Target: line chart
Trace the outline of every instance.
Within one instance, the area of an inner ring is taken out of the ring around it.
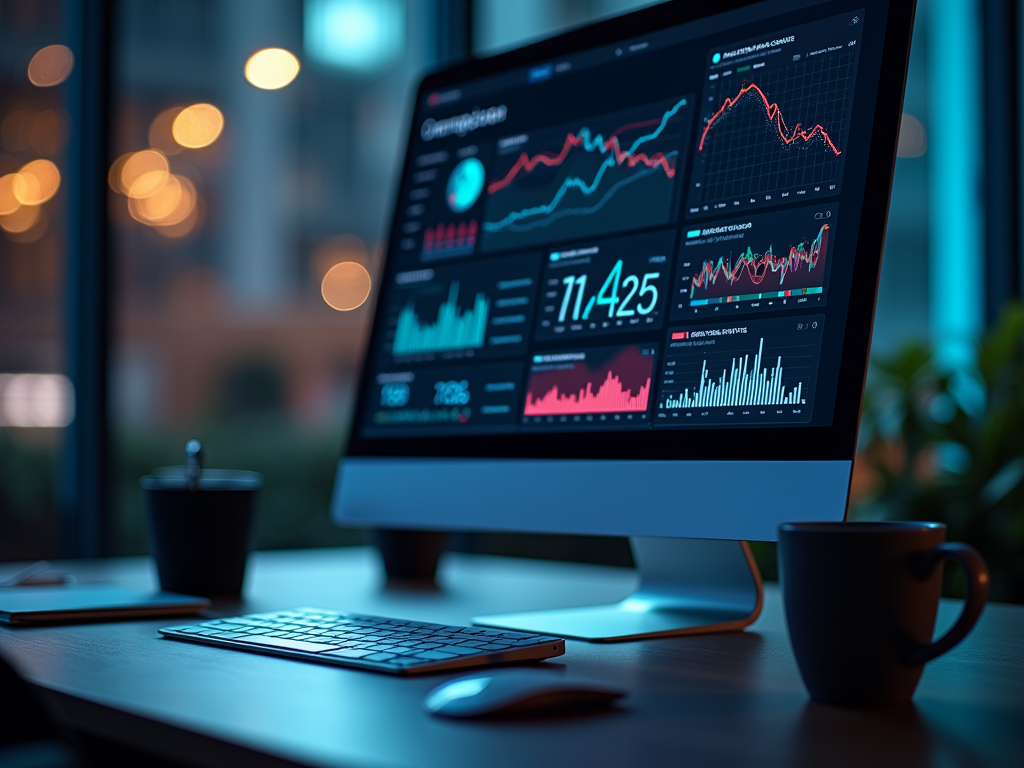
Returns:
[[[839,191],[852,106],[857,57],[856,48],[839,47],[834,51],[809,58],[781,61],[770,58],[759,66],[737,66],[708,78],[702,103],[705,111],[695,144],[695,161],[686,207],[691,215],[781,202],[788,198],[834,195]]]
[[[515,165],[508,171],[504,177],[488,185],[488,193],[493,194],[508,186],[520,172],[531,173],[540,163],[550,168],[563,164],[572,148],[582,146],[588,152],[612,153],[610,160],[614,157],[614,165],[622,165],[624,161],[630,169],[641,163],[648,167],[661,166],[668,179],[675,176],[675,168],[671,166],[663,153],[657,152],[649,157],[643,153],[635,152],[635,147],[643,141],[657,137],[663,129],[669,116],[668,112],[655,133],[638,140],[630,150],[622,150],[617,135],[626,129],[640,127],[647,123],[655,123],[659,121],[647,121],[619,128],[605,141],[600,133],[592,138],[590,128],[584,127],[576,134],[568,133],[562,149],[556,156],[542,151],[532,158],[526,153],[521,154]],[[673,108],[672,114],[685,104],[684,100]],[[609,165],[609,161],[602,165],[600,175]]]
[[[769,312],[826,305],[827,284],[836,238],[840,206],[827,203],[746,215],[718,221],[701,228],[687,229],[678,256],[679,265],[670,310],[672,319],[682,321],[705,317]]]
[[[809,131],[801,130],[802,124],[797,122],[792,129],[788,128],[778,104],[774,102],[769,103],[769,99],[757,84],[750,82],[743,86],[735,97],[727,98],[718,111],[709,118],[703,130],[698,150],[703,151],[708,133],[726,113],[739,103],[742,98],[751,93],[755,93],[759,96],[764,107],[767,119],[774,124],[780,139],[788,146],[799,139],[809,143],[816,137],[820,138],[836,156],[841,155],[840,151],[833,142],[825,128],[819,123],[815,124]]]
[[[692,96],[624,112],[593,118],[571,127],[555,127],[522,136],[502,160],[500,155],[494,164],[498,174],[487,185],[487,200],[481,238],[483,252],[632,228],[668,223],[674,215],[671,206],[680,159],[681,133],[689,128],[687,117],[692,106]]]
[[[649,167],[614,183],[594,205],[582,207],[557,210],[560,203],[569,190],[575,187],[580,189],[586,196],[596,191],[596,185],[588,189],[582,180],[574,179],[567,180],[560,189],[551,203],[522,211],[511,213],[496,226],[488,231],[496,231],[500,228],[506,228],[512,231],[523,232],[547,227],[565,216],[589,216],[601,210],[620,189],[655,173],[657,167]],[[527,223],[518,224],[521,220],[545,213],[546,217]],[[670,152],[668,157],[675,157],[678,153]],[[485,224],[485,230],[489,225]]]
[[[755,253],[750,246],[734,261],[729,257],[721,257],[716,261],[710,260],[703,263],[699,273],[692,278],[690,294],[691,306],[703,299],[705,303],[710,298],[727,298],[733,300],[743,300],[747,294],[755,293],[759,295],[770,292],[774,293],[803,288],[820,288],[822,271],[827,250],[829,225],[823,224],[813,242],[803,241],[790,247],[787,255],[775,256],[772,244],[762,253]],[[788,284],[786,280],[786,275],[792,275]]]

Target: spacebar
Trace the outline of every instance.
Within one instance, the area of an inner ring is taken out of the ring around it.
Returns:
[[[254,636],[242,638],[234,638],[234,642],[249,644],[259,646],[265,646],[312,653],[318,653],[337,650],[343,646],[281,638],[261,636]]]

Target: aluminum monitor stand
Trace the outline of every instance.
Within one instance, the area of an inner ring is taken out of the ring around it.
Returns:
[[[740,630],[754,622],[760,614],[763,600],[762,580],[748,544],[744,541],[670,538],[631,537],[631,547],[641,582],[632,595],[617,604],[476,617],[474,624],[600,642],[612,642],[648,638]]]

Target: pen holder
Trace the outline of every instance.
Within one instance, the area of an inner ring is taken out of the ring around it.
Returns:
[[[257,473],[241,471],[203,470],[198,482],[190,481],[183,467],[160,470],[139,480],[146,494],[150,543],[162,590],[200,596],[237,597],[241,595],[248,555],[252,547],[256,502],[263,478]]]

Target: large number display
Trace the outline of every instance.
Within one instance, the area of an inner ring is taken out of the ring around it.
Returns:
[[[597,55],[530,69],[518,81],[511,75],[427,95],[419,106],[385,272],[360,416],[363,437],[379,438],[482,433],[776,427],[829,424],[834,403],[837,352],[823,343],[827,327],[841,329],[849,290],[851,250],[842,239],[858,225],[841,197],[848,160],[862,164],[866,145],[852,136],[853,96],[866,21],[863,10],[815,20],[809,10],[799,27],[748,30],[741,36],[688,41],[656,51],[639,41],[608,50],[604,64]]]

